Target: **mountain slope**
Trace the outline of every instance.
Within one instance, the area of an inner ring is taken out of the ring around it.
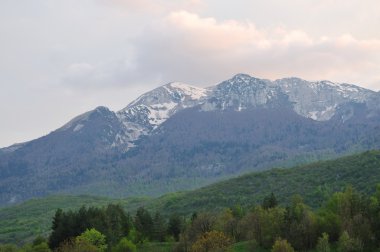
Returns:
[[[122,197],[134,195],[159,195],[173,191],[197,188],[227,177],[235,176],[243,172],[261,170],[276,166],[284,167],[361,151],[380,148],[380,93],[347,84],[338,84],[326,81],[310,82],[294,78],[272,81],[255,78],[244,74],[239,74],[228,80],[208,88],[199,88],[180,83],[171,83],[157,88],[143,95],[116,113],[101,107],[79,116],[61,128],[39,139],[2,149],[0,153],[0,204],[9,204],[58,192]]]
[[[117,118],[115,113],[110,111],[104,107],[99,107],[94,110],[77,117],[61,128],[51,133],[47,136],[29,142],[16,150],[3,154],[0,159],[0,176],[1,180],[0,187],[0,202],[5,199],[11,202],[40,195],[46,193],[73,187],[78,184],[82,184],[95,179],[102,174],[101,169],[94,169],[106,162],[106,154],[112,153],[118,135],[123,135],[123,126]]]

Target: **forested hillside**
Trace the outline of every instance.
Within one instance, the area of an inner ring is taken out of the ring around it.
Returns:
[[[5,245],[0,245],[0,251],[13,252],[98,252],[153,251],[196,252],[219,251],[260,251],[283,252],[306,251],[332,251],[345,252],[378,251],[380,240],[380,184],[378,184],[374,193],[370,195],[365,195],[358,192],[351,186],[347,186],[343,191],[334,193],[326,199],[323,205],[317,209],[310,208],[299,195],[293,195],[291,200],[285,203],[286,207],[279,205],[276,196],[272,193],[263,198],[262,203],[244,207],[236,206],[217,211],[208,211],[194,212],[189,216],[182,216],[173,212],[168,218],[159,211],[152,212],[140,206],[135,213],[126,212],[120,205],[110,204],[103,207],[82,207],[78,209],[65,211],[57,209],[52,220],[51,231],[48,235],[36,237],[32,242],[19,247],[11,244]]]
[[[49,231],[51,218],[57,208],[67,209],[77,209],[83,205],[92,206],[104,206],[110,203],[119,204],[133,215],[140,206],[152,212],[159,211],[161,215],[167,218],[173,214],[190,217],[193,212],[213,211],[219,212],[228,207],[240,206],[244,208],[249,208],[262,202],[264,198],[273,192],[276,196],[278,203],[283,206],[290,204],[292,196],[298,194],[303,198],[305,203],[313,208],[317,208],[331,196],[333,192],[344,190],[347,185],[352,185],[358,192],[368,195],[375,191],[376,184],[380,182],[380,151],[370,151],[363,153],[329,161],[320,162],[288,169],[274,169],[269,171],[253,173],[218,183],[193,191],[168,194],[159,198],[152,199],[146,198],[131,198],[123,200],[84,196],[56,196],[28,201],[17,206],[0,209],[0,243],[11,242],[17,243],[29,241],[35,236],[39,234],[47,235]]]
[[[284,204],[289,201],[293,195],[298,194],[302,196],[307,204],[313,207],[319,207],[322,202],[334,192],[342,190],[348,185],[352,185],[359,191],[365,194],[373,192],[376,184],[380,182],[380,151],[369,151],[361,154],[353,155],[329,161],[318,162],[287,169],[272,169],[268,171],[251,173],[237,178],[231,179],[189,192],[169,194],[152,201],[152,209],[159,209],[163,212],[176,212],[184,214],[188,214],[194,211],[200,211],[204,210],[211,211],[235,205],[247,206],[259,203],[265,196],[272,192],[277,195],[280,203]]]

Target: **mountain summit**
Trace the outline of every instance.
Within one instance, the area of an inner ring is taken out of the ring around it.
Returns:
[[[273,81],[252,77],[246,74],[239,74],[214,86],[201,88],[177,82],[168,83],[142,95],[119,111],[114,112],[105,107],[100,107],[78,116],[62,127],[43,137],[32,141],[0,149],[0,204],[17,202],[33,197],[59,192],[118,196],[151,194],[157,195],[170,191],[199,187],[219,179],[249,171],[266,169],[275,166],[287,166],[374,148],[380,148],[380,93],[349,84],[342,84],[325,81],[310,82],[297,78],[286,78]]]

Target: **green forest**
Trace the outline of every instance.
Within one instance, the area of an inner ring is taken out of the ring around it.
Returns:
[[[364,153],[327,161],[286,169],[275,169],[268,171],[253,173],[221,182],[193,191],[170,194],[157,198],[144,198],[112,199],[88,196],[54,196],[29,201],[17,206],[0,209],[0,251],[169,251],[377,251],[380,247],[380,184],[380,151],[369,151]]]
[[[353,187],[349,186],[343,191],[334,193],[319,209],[313,209],[305,204],[301,196],[295,194],[285,207],[279,205],[276,196],[272,193],[265,197],[261,204],[245,208],[238,205],[216,212],[195,212],[188,216],[183,216],[173,213],[167,219],[161,212],[151,212],[143,207],[139,208],[133,216],[119,205],[110,204],[105,207],[82,207],[76,210],[65,211],[58,209],[52,219],[50,236],[44,237],[36,237],[32,243],[18,247],[14,245],[1,245],[0,251],[56,251],[60,252],[79,251],[157,251],[156,248],[162,251],[337,251],[345,252],[354,251],[377,251],[380,247],[380,184],[372,195],[366,196],[356,191]]]

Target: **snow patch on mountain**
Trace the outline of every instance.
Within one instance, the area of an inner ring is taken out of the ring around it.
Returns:
[[[73,132],[75,132],[80,130],[85,126],[83,124],[78,124],[74,127]]]
[[[203,111],[221,110],[232,109],[236,111],[241,111],[250,107],[264,106],[277,97],[279,92],[278,88],[269,81],[251,77],[245,74],[238,74],[231,79],[221,83],[214,87],[207,100],[201,107]]]
[[[182,93],[183,100],[186,96],[193,100],[198,100],[206,96],[207,96],[208,90],[204,88],[201,88],[192,86],[179,82],[173,82],[163,87],[165,88],[169,91],[167,92],[172,92],[173,89],[181,93]]]
[[[149,107],[148,108],[150,112],[148,116],[149,120],[149,121],[154,127],[155,128],[161,124],[169,118],[174,109],[178,104],[179,103],[171,102],[167,102],[169,103],[157,104],[153,105]]]
[[[319,121],[326,121],[331,119],[334,115],[338,106],[349,102],[364,103],[373,92],[373,91],[362,88],[349,84],[342,84],[329,81],[324,81],[310,82],[297,78],[286,78],[274,81],[288,97],[289,101],[293,104],[293,108],[297,114]]]
[[[90,114],[94,112],[94,110],[92,110],[84,113],[74,118],[64,125],[59,129],[57,130],[63,130],[61,131],[67,130],[73,127],[74,127],[73,131],[77,131],[78,130],[74,130],[76,126],[80,124],[82,122],[87,121]]]
[[[179,111],[186,108],[196,106],[201,102],[203,98],[207,97],[208,89],[195,87],[179,82],[172,82],[151,91],[142,95],[132,102],[125,108],[117,112],[117,116],[124,125],[126,129],[127,138],[126,143],[130,146],[134,146],[134,141],[138,140],[143,135],[148,135],[173,115]]]

